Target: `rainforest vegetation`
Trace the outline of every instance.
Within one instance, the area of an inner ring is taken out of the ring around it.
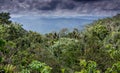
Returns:
[[[10,14],[8,13],[0,13],[0,73],[120,73],[120,14],[117,15],[110,18],[110,17],[102,19],[95,21],[92,23],[87,25],[83,30],[79,31],[78,29],[74,29],[73,31],[69,32],[69,30],[65,29],[64,29],[59,32],[54,32],[46,34],[41,34],[36,32],[30,31],[28,31],[22,28],[22,25],[11,21],[10,18]]]

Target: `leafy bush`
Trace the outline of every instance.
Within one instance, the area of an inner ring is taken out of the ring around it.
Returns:
[[[50,73],[52,68],[48,66],[44,63],[42,63],[38,61],[33,61],[29,66],[32,71],[34,72],[35,71],[43,73]]]
[[[105,72],[106,73],[120,73],[120,62],[118,62],[114,64],[113,65],[112,67],[107,69]]]
[[[97,70],[97,66],[96,62],[92,61],[88,61],[88,62],[85,60],[80,60],[81,71],[79,72],[74,72],[77,73],[101,73],[99,72],[101,71]]]

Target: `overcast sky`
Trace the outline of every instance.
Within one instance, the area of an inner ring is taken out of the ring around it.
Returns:
[[[71,15],[114,15],[120,13],[120,0],[0,0],[0,12],[6,11],[4,12],[10,12],[12,14],[23,15],[27,14],[40,15],[68,15],[68,16]]]

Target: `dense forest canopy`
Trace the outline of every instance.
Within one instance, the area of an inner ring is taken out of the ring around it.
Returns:
[[[77,29],[75,29],[71,32],[70,32],[66,30],[61,31],[58,33],[56,32],[43,35],[36,32],[31,31],[27,31],[23,29],[21,25],[13,22],[9,20],[10,18],[10,14],[8,13],[0,13],[0,73],[120,73],[120,14],[116,15],[111,18],[106,18],[95,21],[84,28],[84,30],[80,31]]]

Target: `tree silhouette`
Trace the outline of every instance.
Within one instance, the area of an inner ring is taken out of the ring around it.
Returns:
[[[3,24],[10,24],[12,22],[8,19],[12,18],[10,17],[10,13],[9,13],[4,12],[0,13],[0,23]]]

